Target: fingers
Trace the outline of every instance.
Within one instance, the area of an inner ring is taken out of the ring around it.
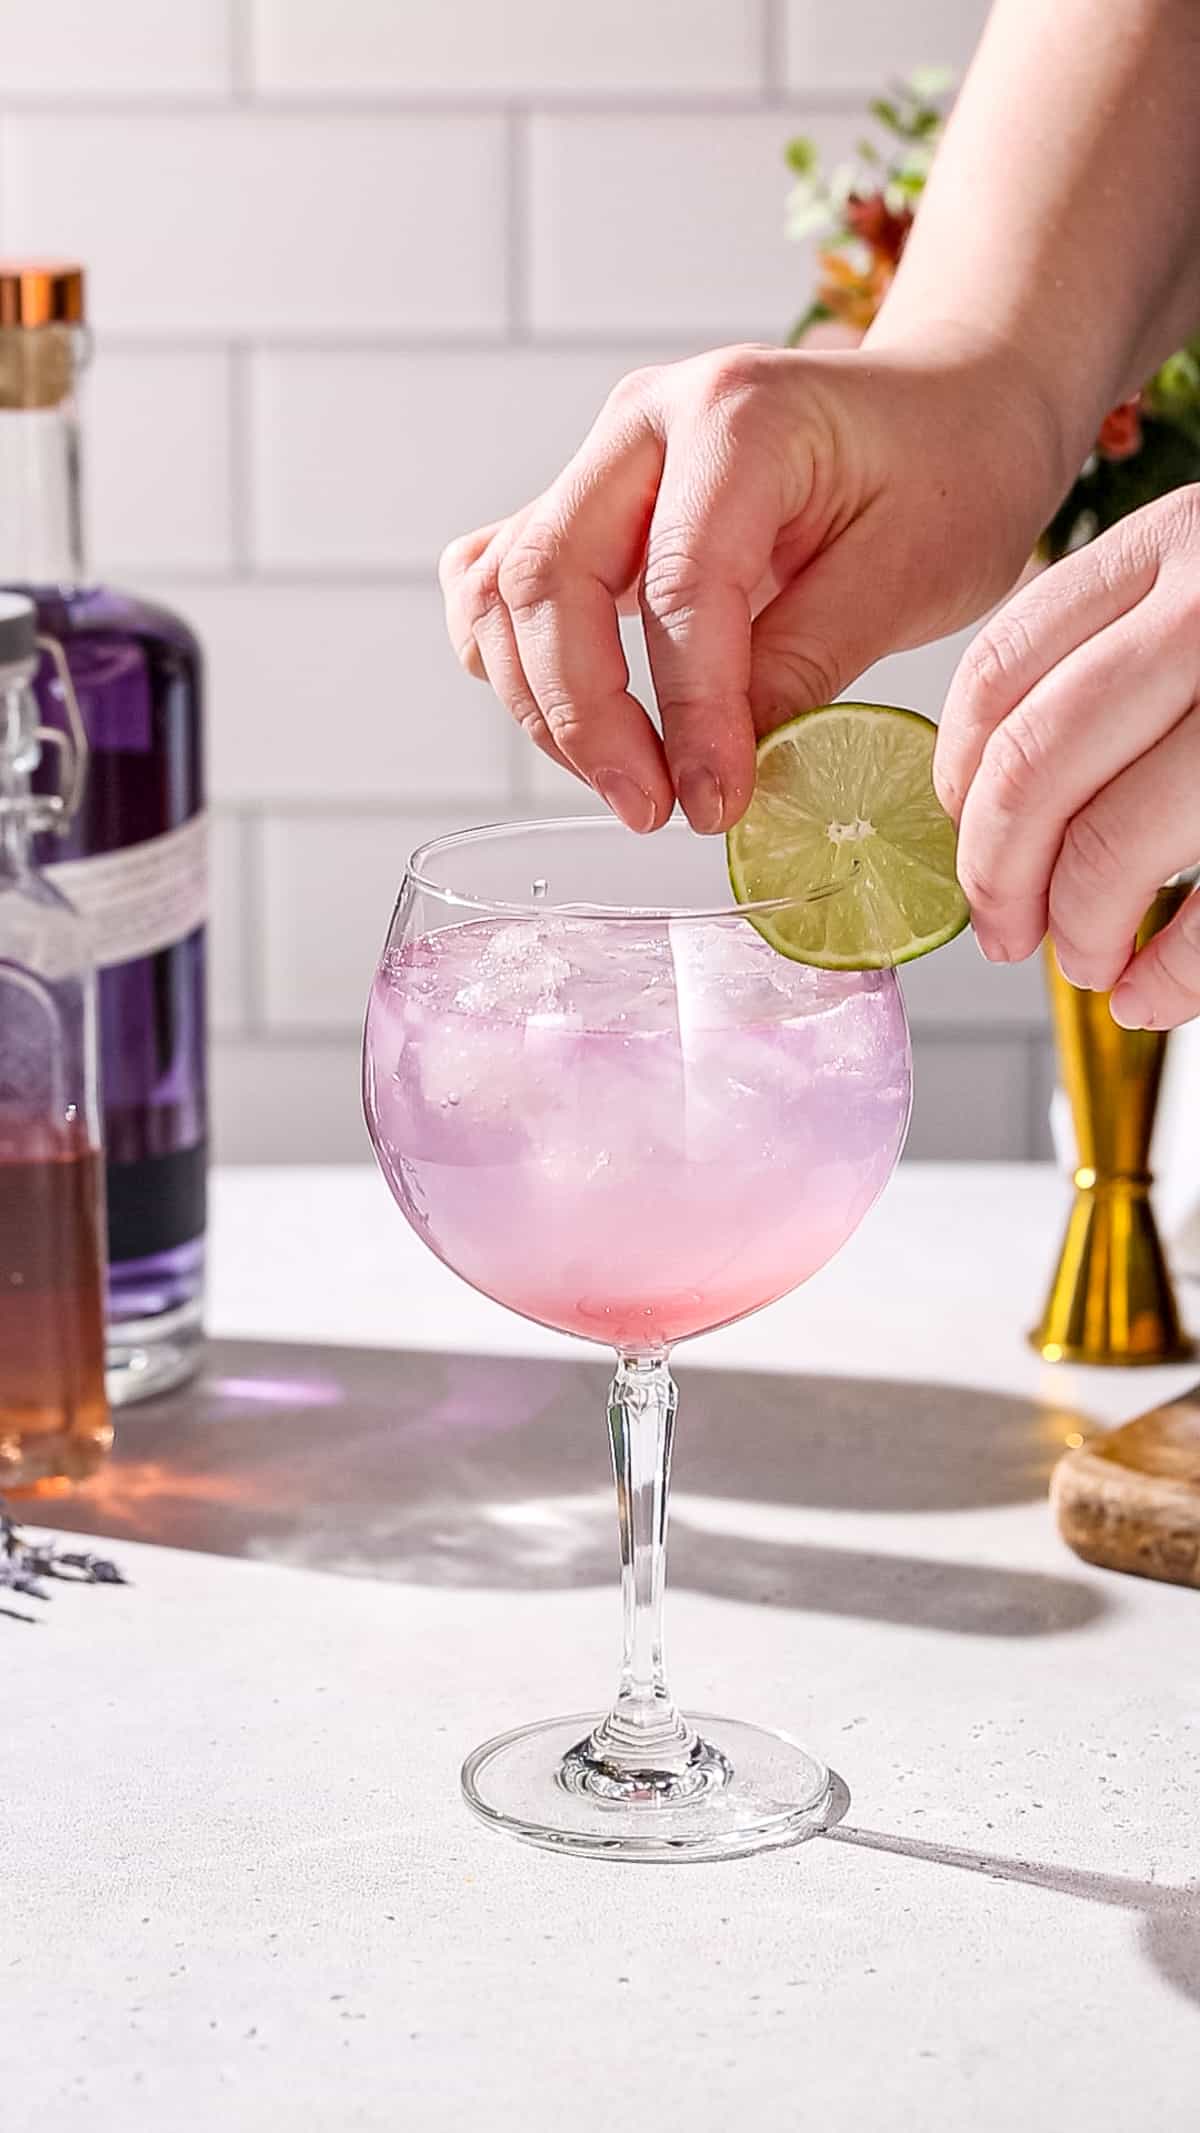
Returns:
[[[1137,955],[1113,994],[1109,1007],[1114,1019],[1125,1028],[1172,1029],[1200,1014],[1200,895],[1194,890],[1169,924]]]
[[[662,475],[647,542],[640,597],[647,647],[674,789],[693,828],[705,834],[725,830],[740,818],[749,802],[755,777],[755,733],[750,703],[751,625],[755,594],[768,575],[780,521],[779,472],[752,427],[740,419],[749,402],[752,373],[735,351],[705,364],[701,383],[680,399],[668,432]]]
[[[1053,666],[994,729],[984,746],[960,813],[958,876],[971,905],[980,944],[993,961],[1018,961],[1034,952],[1046,933],[1050,884],[1070,823],[1129,765],[1163,738],[1188,711],[1192,700],[1192,664],[1172,656],[1179,615],[1171,598],[1154,594]],[[1109,969],[1109,980],[1122,967],[1119,942],[1100,943],[1080,982],[1093,983],[1096,969]]]
[[[1049,925],[1064,973],[1074,982],[1104,992],[1119,985],[1120,1020],[1130,1016],[1166,1027],[1195,1010],[1185,1005],[1194,921],[1190,916],[1171,944],[1165,934],[1142,953],[1124,979],[1139,926],[1162,882],[1194,861],[1200,840],[1196,795],[1200,787],[1200,713],[1194,711],[1100,793],[1069,823],[1049,888]]]
[[[447,628],[461,664],[474,677],[488,682],[533,743],[557,766],[578,775],[557,747],[531,691],[520,660],[510,620],[498,593],[498,570],[504,554],[520,532],[533,507],[528,506],[507,520],[497,521],[451,543],[440,558],[439,575],[445,601]]]
[[[493,681],[513,715],[545,746],[544,737],[631,828],[645,832],[666,820],[675,802],[660,739],[641,705],[631,696],[617,618],[617,599],[640,565],[662,462],[662,442],[648,412],[647,387],[633,379],[615,394],[578,455],[510,536],[503,533],[469,569],[465,605]]]
[[[967,649],[955,675],[942,714],[934,766],[934,786],[944,807],[957,823],[989,739],[1047,673],[1095,635],[1118,621],[1150,593],[1159,571],[1156,544],[1140,513],[1092,544],[1035,577],[991,619]]]
[[[467,672],[477,679],[486,679],[482,658],[475,637],[467,596],[470,571],[506,526],[515,521],[498,520],[452,540],[443,550],[438,563],[438,579],[443,594],[447,632],[456,655]]]

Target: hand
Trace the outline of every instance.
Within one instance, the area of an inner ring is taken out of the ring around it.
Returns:
[[[616,388],[576,457],[545,493],[510,517],[452,542],[440,566],[451,639],[465,668],[488,681],[541,751],[591,784],[633,830],[660,826],[678,798],[694,829],[716,833],[740,819],[753,787],[755,738],[789,715],[835,697],[875,657],[963,625],[1008,590],[1063,484],[1053,419],[1009,352],[951,341],[820,355],[747,345],[629,376]],[[640,599],[663,736],[630,693],[616,614],[631,587]]]
[[[1125,1027],[1171,1028],[1200,1013],[1200,901],[1193,895],[1163,932],[1135,956],[1135,932],[1160,885],[1200,858],[1200,486],[1184,488],[1131,516],[1024,587],[983,629],[960,663],[944,710],[935,761],[935,787],[959,826],[958,869],[984,953],[995,961],[1022,961],[1050,931],[1065,976],[1079,986],[1113,993],[1112,1014]]]

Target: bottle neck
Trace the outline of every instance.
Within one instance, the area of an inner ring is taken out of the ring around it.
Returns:
[[[0,584],[37,586],[73,584],[85,579],[83,542],[77,378],[86,353],[86,339],[79,329],[51,327],[0,329]]]
[[[0,406],[0,583],[34,586],[82,583],[85,575],[83,544],[78,420],[73,399],[52,408],[25,409]]]

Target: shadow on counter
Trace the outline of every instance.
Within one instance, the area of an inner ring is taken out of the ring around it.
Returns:
[[[529,1589],[612,1584],[616,1541],[602,1409],[609,1374],[601,1363],[223,1341],[211,1344],[203,1375],[181,1393],[119,1414],[116,1455],[92,1485],[46,1512],[54,1526],[347,1574],[462,1587]],[[970,1388],[698,1370],[684,1367],[671,1548],[671,1585],[740,1601],[992,1636],[1028,1637],[1080,1628],[1108,1604],[1091,1578],[809,1543],[770,1534],[770,1511],[801,1507],[872,1512],[934,1512],[1036,1500],[1063,1442],[1064,1418],[1029,1401]]]
[[[1200,1884],[1171,1884],[1057,1864],[1019,1859],[848,1826],[843,1820],[851,1801],[843,1780],[834,1776],[835,1802],[830,1825],[821,1839],[981,1876],[995,1882],[1021,1885],[1127,1912],[1138,1921],[1143,1952],[1165,1982],[1193,2002],[1200,2003]]]

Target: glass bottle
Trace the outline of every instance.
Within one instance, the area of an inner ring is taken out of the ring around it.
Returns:
[[[77,386],[87,353],[83,274],[79,267],[0,262],[0,581],[34,599],[40,630],[62,644],[91,749],[87,793],[59,851],[40,850],[54,878],[90,922],[99,978],[99,1019],[108,1216],[108,1381],[110,1398],[119,1403],[165,1389],[190,1374],[200,1353],[207,1165],[205,1021],[206,864],[199,647],[185,623],[166,610],[93,582],[83,558]],[[63,726],[62,689],[45,657],[36,684],[43,722]]]
[[[26,598],[0,594],[0,1492],[48,1492],[91,1474],[107,1451],[112,1435],[105,1385],[103,1285],[104,1207],[96,1068],[95,989],[86,923],[41,871],[34,856],[37,833],[67,829],[82,790],[86,751],[68,681],[63,692],[75,728],[64,737],[41,726],[32,684],[40,659],[35,609]],[[43,756],[49,757],[57,790],[35,793],[32,780]],[[40,640],[44,651],[57,660],[59,649]]]

